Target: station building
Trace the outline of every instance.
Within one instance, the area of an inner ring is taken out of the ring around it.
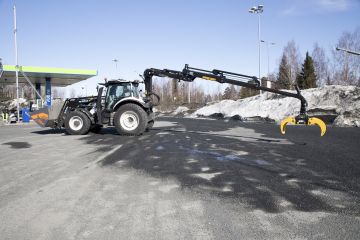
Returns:
[[[51,90],[52,87],[64,87],[87,79],[97,75],[97,70],[73,69],[57,68],[45,67],[23,66],[18,66],[18,68],[13,65],[2,65],[2,73],[0,79],[0,85],[16,85],[16,70],[18,70],[18,74],[19,84],[30,84],[41,96],[45,95],[44,101],[46,106],[51,106],[52,99]],[[37,93],[36,96],[36,100],[41,100]]]

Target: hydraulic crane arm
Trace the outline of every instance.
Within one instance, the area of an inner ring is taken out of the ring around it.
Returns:
[[[317,118],[309,118],[306,113],[307,105],[306,99],[302,96],[298,86],[295,86],[297,93],[293,93],[261,86],[259,79],[257,77],[220,70],[215,69],[211,71],[190,67],[186,64],[182,71],[178,71],[166,69],[161,69],[149,68],[144,71],[144,75],[145,89],[148,95],[152,93],[152,84],[153,76],[163,77],[167,77],[183,81],[191,82],[198,78],[211,81],[215,81],[221,83],[225,83],[248,88],[269,92],[299,99],[301,103],[300,114],[295,117],[289,117],[281,122],[281,131],[284,135],[287,123],[311,125],[315,124],[320,126],[321,130],[321,137],[326,133],[326,126],[323,121]]]

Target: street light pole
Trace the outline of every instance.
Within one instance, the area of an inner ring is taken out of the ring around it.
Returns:
[[[268,77],[269,75],[269,57],[270,59],[269,55],[270,57],[269,50],[269,43],[271,45],[275,45],[275,43],[274,42],[270,42],[262,40],[261,41],[262,43],[266,43],[267,48],[267,52],[268,64]]]
[[[111,61],[115,62],[116,70],[117,68],[118,59],[114,59]]]
[[[189,81],[188,83],[188,102],[190,105],[191,101],[191,86]]]
[[[0,79],[2,77],[3,71],[2,58],[0,58]]]
[[[259,67],[258,72],[258,78],[261,83],[261,80],[261,54],[261,49],[260,34],[260,26],[261,26],[260,22],[261,18],[260,20],[260,14],[258,14],[258,62],[259,60],[258,67]]]
[[[15,4],[13,8],[14,20],[14,40],[15,56],[16,68],[15,66],[16,74],[16,87],[17,105],[17,121],[18,123],[20,119],[19,100],[19,80],[18,76],[19,72],[18,57],[17,39],[17,28],[16,13],[16,9]]]
[[[356,55],[360,55],[360,52],[358,52],[351,50],[343,48],[337,47],[336,48],[337,51],[342,51],[346,52],[350,54]]]
[[[259,62],[258,67],[259,65],[258,74],[258,78],[260,82],[261,80],[261,41],[260,43],[261,34],[260,29],[261,31],[260,16],[260,15],[263,11],[263,5],[258,5],[257,7],[255,6],[251,8],[248,10],[250,14],[251,13],[258,14],[258,52]],[[260,94],[262,93],[260,90]]]

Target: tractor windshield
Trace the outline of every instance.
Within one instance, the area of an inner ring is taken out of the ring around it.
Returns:
[[[107,92],[106,103],[107,101],[107,109],[111,109],[116,102],[122,98],[129,97],[133,96],[132,95],[131,85],[129,83],[125,83],[123,84],[118,84],[110,85]]]
[[[115,97],[115,98],[130,97],[131,95],[131,88],[130,84],[115,84],[117,85],[113,85],[109,86],[108,93],[108,98]]]

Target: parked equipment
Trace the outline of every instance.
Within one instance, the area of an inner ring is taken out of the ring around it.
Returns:
[[[198,78],[211,81],[215,81],[221,83],[225,83],[248,88],[269,92],[299,99],[301,104],[300,107],[300,114],[294,117],[289,117],[283,120],[280,125],[281,133],[285,135],[286,125],[290,123],[297,125],[301,124],[304,125],[318,125],[321,130],[321,137],[326,133],[326,125],[320,118],[310,117],[306,114],[307,103],[306,99],[302,96],[298,86],[295,85],[296,93],[289,92],[261,86],[259,79],[255,76],[251,76],[235,73],[215,69],[211,71],[190,67],[186,64],[182,71],[177,71],[166,69],[158,69],[152,68],[145,70],[144,74],[145,86],[147,93],[152,93],[152,76],[167,77],[184,81],[191,82]]]
[[[103,87],[98,88],[98,96],[75,98],[70,98],[60,103],[55,104],[50,108],[43,108],[37,111],[31,113],[31,118],[41,126],[43,127],[60,128],[64,127],[67,133],[74,135],[83,135],[89,132],[99,132],[103,126],[115,126],[118,132],[125,135],[138,135],[151,128],[154,122],[154,118],[152,101],[147,97],[142,97],[139,90],[139,81],[112,80],[102,84]],[[105,96],[102,95],[104,90],[106,90]]]

